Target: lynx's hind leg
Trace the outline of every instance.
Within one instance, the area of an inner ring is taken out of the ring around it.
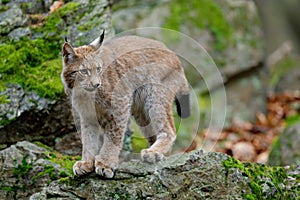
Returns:
[[[149,163],[154,163],[162,160],[164,156],[170,151],[173,144],[176,138],[176,133],[172,113],[172,104],[174,97],[172,92],[160,86],[154,86],[150,87],[145,87],[142,93],[147,95],[141,98],[144,100],[143,111],[142,115],[145,117],[140,117],[140,121],[139,126],[144,122],[143,119],[146,120],[146,126],[141,128],[144,134],[148,141],[151,146],[147,149],[142,150],[141,155],[142,160]]]
[[[159,109],[159,116],[155,117],[151,119],[151,125],[150,123],[152,134],[155,134],[155,141],[150,147],[150,148],[142,150],[141,154],[142,160],[149,163],[153,163],[161,161],[166,154],[170,151],[174,142],[176,138],[176,134],[174,125],[173,124],[173,120],[172,113],[171,109],[167,109],[159,108],[159,106],[156,108]],[[149,137],[150,141],[150,145],[152,142],[153,137]]]

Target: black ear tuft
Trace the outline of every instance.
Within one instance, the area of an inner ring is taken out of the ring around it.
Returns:
[[[64,38],[65,42],[68,42],[68,39],[66,35]]]
[[[105,33],[105,28],[100,36],[100,43],[99,41],[100,45],[100,47],[103,42]]]
[[[99,36],[101,37],[95,39],[94,41],[89,44],[90,46],[94,47],[95,50],[98,50],[102,44],[102,43],[104,39],[105,32],[103,29],[103,33]]]

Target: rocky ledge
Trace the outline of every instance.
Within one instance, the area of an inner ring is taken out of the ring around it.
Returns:
[[[25,141],[24,141],[0,151],[0,188],[1,192],[0,198],[19,199],[27,198],[34,199],[173,199],[171,198],[180,199],[295,199],[299,194],[299,166],[277,167],[270,167],[265,165],[250,163],[242,163],[225,154],[212,152],[208,153],[199,150],[188,153],[177,154],[169,157],[155,165],[150,165],[137,160],[133,160],[121,163],[113,179],[104,179],[93,173],[83,177],[75,177],[71,175],[72,164],[80,157],[75,158],[70,156],[66,157],[48,148]]]

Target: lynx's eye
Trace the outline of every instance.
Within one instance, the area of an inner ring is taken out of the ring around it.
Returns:
[[[102,67],[97,67],[96,69],[97,73],[101,73],[102,71]]]
[[[85,75],[88,75],[88,70],[86,69],[81,69],[80,72],[81,73]]]

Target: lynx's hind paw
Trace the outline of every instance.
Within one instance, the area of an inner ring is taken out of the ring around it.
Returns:
[[[104,162],[99,161],[95,161],[95,170],[96,174],[97,174],[106,178],[113,178],[114,174],[114,169],[117,167],[112,168],[104,164],[102,163]]]
[[[84,175],[93,171],[94,168],[93,163],[94,162],[82,161],[77,161],[73,166],[73,171],[74,175]]]
[[[163,154],[155,150],[147,149],[145,149],[141,151],[141,157],[144,162],[151,163],[155,163],[160,161],[163,160],[164,156]]]

